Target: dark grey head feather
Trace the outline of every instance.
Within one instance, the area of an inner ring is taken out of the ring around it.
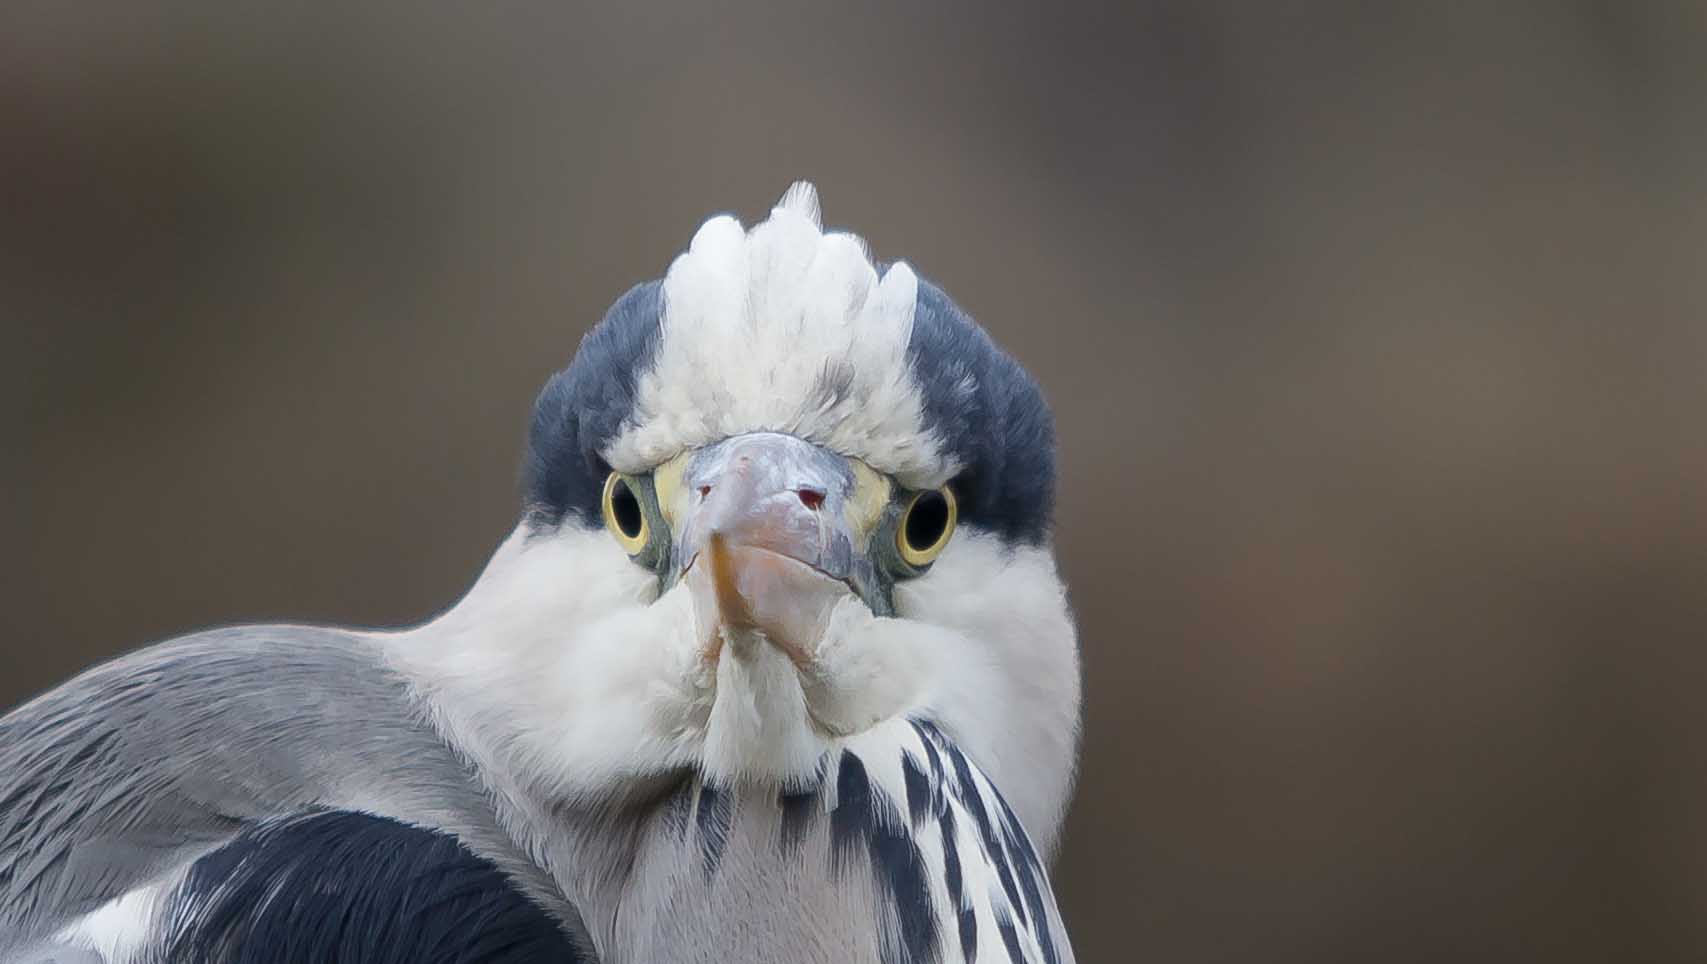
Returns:
[[[617,433],[634,408],[638,378],[654,357],[659,335],[662,281],[651,281],[633,287],[613,304],[602,321],[587,333],[569,366],[549,379],[536,401],[530,426],[524,479],[526,510],[534,525],[555,526],[570,517],[591,528],[600,525],[600,495],[605,477],[610,471],[599,452]]]
[[[924,397],[925,421],[963,467],[951,484],[959,501],[961,521],[1012,540],[1036,543],[1046,537],[1052,517],[1055,478],[1053,418],[1038,386],[1017,362],[994,344],[987,334],[937,286],[921,278],[908,359]]]

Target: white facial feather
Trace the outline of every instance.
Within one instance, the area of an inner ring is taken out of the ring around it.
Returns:
[[[896,585],[896,606],[901,622],[950,630],[932,641],[941,644],[929,650],[935,658],[920,708],[955,738],[1005,795],[1043,853],[1053,853],[1074,780],[1080,722],[1081,682],[1075,625],[1051,550],[1040,546],[1010,546],[989,534],[962,528],[926,575]],[[926,648],[928,641],[916,638],[914,645]]]
[[[607,532],[567,526],[551,534],[513,533],[464,600],[432,624],[387,638],[393,662],[414,680],[450,741],[474,759],[495,790],[516,801],[604,800],[638,777],[691,767],[725,779],[788,780],[808,772],[816,753],[836,747],[840,739],[812,727],[805,694],[784,658],[738,668],[728,653],[713,667],[703,660],[704,642],[684,583],[654,602],[655,577],[630,561]],[[938,722],[1003,790],[1042,852],[1052,851],[1072,783],[1080,687],[1074,627],[1051,555],[1044,547],[1009,547],[993,536],[963,528],[926,575],[896,587],[897,618],[875,618],[856,604],[839,607],[825,646],[825,669],[840,692],[873,722],[921,714]]]
[[[803,181],[790,188],[766,221],[746,232],[733,217],[719,216],[704,224],[664,278],[660,340],[653,366],[640,377],[633,414],[602,454],[613,467],[625,472],[643,472],[688,449],[746,432],[775,431],[795,435],[862,460],[913,488],[930,488],[947,480],[958,468],[923,424],[921,394],[906,360],[919,284],[908,265],[896,262],[880,278],[861,240],[851,234],[822,232],[815,189]]]
[[[1051,554],[1042,547],[1005,545],[994,536],[963,528],[926,574],[896,586],[897,618],[877,618],[861,607],[839,607],[823,646],[825,671],[861,710],[880,709],[882,718],[922,716],[939,724],[1007,795],[1010,803],[1042,852],[1052,852],[1072,785],[1079,724],[1080,682],[1075,629]]]
[[[522,525],[504,543],[467,596],[446,614],[418,629],[386,637],[392,663],[413,680],[451,742],[476,761],[495,790],[516,800],[571,801],[602,798],[637,776],[696,764],[712,691],[711,669],[702,662],[686,593],[673,593],[654,602],[656,578],[629,559],[607,532],[567,526],[552,534],[533,536]]]

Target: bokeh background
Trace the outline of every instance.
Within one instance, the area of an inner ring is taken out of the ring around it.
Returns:
[[[1707,151],[1707,7],[1694,3],[1289,4],[1148,2],[1094,7],[948,2],[882,8],[660,4],[353,5],[337,11],[208,3],[8,3],[0,13],[0,461],[0,705],[10,705],[109,654],[212,623],[277,619],[392,625],[421,620],[456,598],[515,519],[522,428],[534,393],[616,294],[661,272],[703,218],[722,209],[758,219],[793,178],[816,179],[828,218],[940,281],[1040,378],[1058,412],[1062,461],[1059,551],[1081,618],[1088,697],[1082,779],[1055,877],[1083,961],[1698,960],[1707,950],[1707,436]]]

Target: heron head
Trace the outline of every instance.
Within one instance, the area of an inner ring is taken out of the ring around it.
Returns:
[[[750,231],[727,215],[707,221],[660,281],[639,285],[620,298],[539,396],[531,425],[523,523],[473,593],[493,647],[525,651],[504,677],[511,701],[553,707],[578,719],[573,729],[543,708],[523,726],[526,762],[552,754],[552,740],[619,745],[598,766],[609,785],[636,774],[686,768],[723,782],[805,779],[837,743],[908,717],[927,717],[951,733],[999,779],[1004,769],[1032,768],[1015,801],[1046,842],[1066,800],[1077,730],[1079,682],[1073,626],[1050,547],[1054,478],[1052,417],[1034,381],[944,294],[901,262],[879,268],[853,235],[822,231],[814,189],[801,183]],[[496,639],[496,623],[507,623],[526,645]]]

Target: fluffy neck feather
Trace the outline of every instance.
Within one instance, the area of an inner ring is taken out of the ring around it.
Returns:
[[[707,664],[684,587],[656,599],[656,580],[626,558],[606,533],[568,526],[549,534],[513,533],[462,602],[425,626],[387,638],[388,657],[410,679],[444,738],[473,763],[491,790],[501,820],[517,843],[551,874],[601,942],[614,940],[620,909],[653,906],[667,914],[672,897],[633,889],[657,886],[634,869],[665,842],[671,818],[661,796],[688,774],[708,775],[738,795],[730,804],[776,820],[778,777],[855,748],[895,800],[906,799],[898,764],[907,717],[933,720],[1003,794],[1045,860],[1054,849],[1071,784],[1078,730],[1079,676],[1072,623],[1050,553],[963,529],[928,574],[898,588],[899,618],[858,620],[843,640],[852,654],[880,654],[867,665],[874,684],[898,684],[909,699],[893,716],[860,733],[834,738],[806,728],[802,690],[785,659],[738,667],[728,658]],[[756,900],[790,907],[806,892],[763,869],[782,853],[754,851],[741,862]]]

